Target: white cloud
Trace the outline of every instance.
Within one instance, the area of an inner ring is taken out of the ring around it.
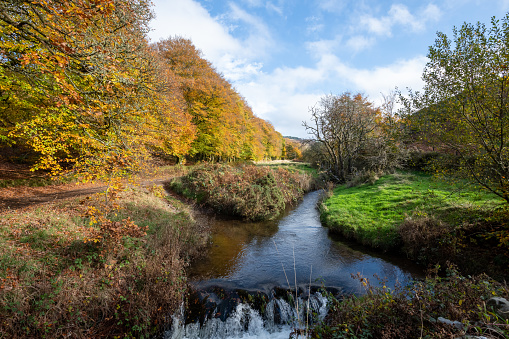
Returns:
[[[392,33],[391,28],[392,24],[389,17],[384,17],[380,19],[370,16],[366,15],[361,17],[360,22],[361,26],[365,25],[367,30],[370,32],[380,36],[391,36]]]
[[[201,49],[208,58],[216,58],[224,51],[234,51],[241,50],[241,44],[230,35],[226,28],[213,19],[207,11],[199,4],[192,0],[181,0],[177,1],[165,0],[154,0],[157,7],[156,19],[150,25],[154,29],[149,35],[153,41],[177,35],[191,39],[196,46]],[[209,38],[213,35],[214,39]]]
[[[373,45],[375,41],[376,40],[372,38],[368,38],[363,36],[358,35],[352,37],[347,41],[346,46],[350,49],[356,52],[363,50]]]
[[[382,105],[382,93],[386,94],[398,87],[402,88],[409,87],[415,90],[420,90],[424,84],[420,80],[427,58],[423,56],[419,56],[406,60],[400,60],[388,65],[371,69],[366,69],[351,67],[332,54],[324,54],[316,64],[312,67],[279,68],[269,74],[261,74],[253,81],[239,84],[236,86],[247,99],[254,112],[262,118],[273,122],[277,122],[276,127],[283,135],[306,137],[305,129],[300,125],[302,121],[309,120],[309,108],[315,105],[322,96],[330,93],[337,94],[347,91],[362,93],[377,105]],[[323,83],[330,87],[328,92],[323,90]]]
[[[347,0],[318,0],[317,3],[318,7],[323,10],[334,13],[340,13],[345,8]]]
[[[500,0],[500,6],[503,11],[505,11],[509,10],[509,0]]]
[[[328,39],[330,40],[325,39],[314,41],[309,41],[305,43],[305,47],[309,54],[317,59],[321,59],[324,55],[333,54],[336,49],[341,46],[342,40],[342,35],[338,35],[332,39]]]
[[[267,2],[265,6],[268,11],[271,11],[276,13],[281,16],[283,16],[283,11],[282,7],[279,7],[274,4],[271,2]]]
[[[269,50],[274,45],[274,41],[268,28],[261,19],[248,13],[233,3],[230,3],[230,7],[231,11],[229,15],[230,19],[244,23],[248,31],[248,36],[243,42],[245,53],[250,53],[252,57],[264,57]]]
[[[386,94],[398,87],[409,87],[415,90],[419,90],[423,87],[423,83],[421,79],[422,73],[428,59],[424,56],[419,56],[406,60],[399,60],[389,65],[372,69],[361,69],[339,68],[338,73],[349,78],[358,89],[368,95],[371,100],[378,104],[381,104],[381,93]]]
[[[429,4],[424,10],[422,13],[424,18],[425,18],[426,22],[429,21],[438,21],[442,15],[442,10],[441,12],[440,8],[433,4]]]
[[[248,78],[258,73],[261,66],[260,61],[272,44],[269,30],[264,26],[262,22],[234,5],[232,8],[231,19],[247,24],[249,28],[249,34],[244,40],[233,37],[230,31],[232,27],[220,22],[218,18],[213,18],[196,0],[154,0],[157,9],[156,18],[151,24],[153,30],[149,35],[153,41],[178,35],[191,40],[195,46],[203,52],[205,58],[209,61],[229,79],[236,80],[244,77]]]
[[[259,7],[263,5],[264,1],[265,0],[242,0],[246,3],[251,7]]]
[[[321,32],[324,28],[324,25],[321,18],[314,16],[313,16],[305,18],[305,22],[308,24],[306,29],[308,34],[317,33]]]
[[[380,18],[377,18],[367,14],[361,16],[360,21],[361,25],[365,25],[367,31],[379,36],[391,36],[393,27],[398,25],[402,26],[402,28],[411,30],[413,32],[423,31],[425,28],[427,23],[431,21],[437,21],[441,15],[440,9],[435,4],[429,4],[415,15],[410,12],[407,6],[400,4],[393,4],[389,10],[387,15]]]

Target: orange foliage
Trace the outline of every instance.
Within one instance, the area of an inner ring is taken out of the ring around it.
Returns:
[[[57,174],[67,169],[78,170],[92,177],[110,177],[136,170],[143,159],[154,153],[168,155],[182,159],[189,155],[199,159],[223,160],[276,158],[281,156],[282,138],[271,125],[255,117],[246,102],[200,53],[189,40],[178,38],[164,40],[154,45],[148,43],[145,36],[151,16],[149,0],[74,0],[66,1],[50,0],[12,1],[0,2],[0,145],[19,143],[29,146],[38,156],[33,169],[45,169]]]
[[[202,58],[201,53],[190,41],[179,37],[159,41],[155,46],[171,70],[175,73],[178,78],[183,95],[188,107],[188,111],[192,116],[192,122],[196,125],[198,132],[189,153],[199,159],[222,160],[232,160],[239,159],[260,160],[264,158],[280,158],[282,153],[282,136],[276,132],[271,124],[256,117],[246,102],[212,66],[209,62]]]

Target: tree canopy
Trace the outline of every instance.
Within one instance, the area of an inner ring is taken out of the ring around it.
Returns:
[[[188,40],[177,37],[150,44],[146,36],[152,15],[149,0],[36,0],[30,1],[10,0],[0,2],[0,146],[23,144],[37,154],[33,169],[45,169],[57,173],[70,168],[87,173],[111,173],[112,169],[133,169],[140,163],[140,159],[155,154],[175,157],[181,160],[186,157],[220,160],[276,158],[281,156],[282,136],[269,124],[256,118],[246,102]]]
[[[509,13],[500,21],[493,18],[489,27],[481,23],[474,24],[464,23],[460,29],[454,28],[452,41],[443,33],[438,33],[435,44],[429,48],[428,56],[429,60],[423,74],[425,85],[423,93],[411,93],[409,98],[402,97],[405,108],[403,112],[412,126],[419,134],[423,141],[452,156],[436,162],[437,170],[470,178],[502,198],[509,202],[509,153],[508,149],[509,125]]]

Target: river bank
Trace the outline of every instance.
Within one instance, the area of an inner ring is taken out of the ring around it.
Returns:
[[[191,257],[207,242],[206,224],[196,219],[188,207],[165,193],[161,185],[122,187],[86,197],[71,198],[15,210],[4,210],[0,216],[0,317],[0,338],[49,337],[143,337],[155,332],[182,303],[187,287],[185,269]]]
[[[381,288],[372,284],[366,276],[356,276],[366,289],[366,294],[360,297],[351,296],[342,300],[330,298],[329,312],[323,323],[315,327],[314,335],[323,338],[458,338],[467,335],[482,335],[489,338],[506,338],[509,333],[509,319],[493,307],[491,297],[509,298],[509,289],[507,285],[509,253],[505,240],[507,218],[504,203],[491,194],[461,182],[445,183],[421,172],[390,174],[361,185],[354,186],[342,185],[328,192],[328,197],[320,204],[321,220],[331,231],[378,250],[398,253],[431,268],[426,279],[414,283],[404,288],[391,289],[384,284]]]
[[[208,220],[198,218],[186,204],[168,195],[160,185],[122,187],[120,183],[107,191],[86,198],[77,197],[14,210],[4,210],[0,215],[0,247],[6,250],[0,256],[0,338],[45,337],[49,338],[66,336],[75,337],[125,336],[142,337],[158,332],[182,303],[188,290],[188,264],[195,255],[202,254],[204,246],[210,246]],[[385,289],[378,290],[366,280],[358,280],[355,288],[366,285],[365,296],[348,298],[339,307],[336,299],[330,298],[331,311],[323,324],[314,330],[320,337],[359,337],[364,333],[378,333],[372,327],[392,329],[401,321],[415,327],[416,321],[427,326],[442,331],[443,325],[434,326],[432,321],[438,315],[454,320],[467,320],[471,333],[477,321],[484,321],[484,325],[497,323],[485,318],[491,311],[479,308],[475,302],[484,307],[488,296],[494,295],[508,298],[507,287],[482,276],[464,278],[453,269],[449,280],[436,276],[427,280],[425,284],[412,286],[412,295],[396,294]],[[311,238],[315,241],[317,237],[301,235],[308,239],[302,250],[304,257],[298,264],[304,266],[313,255],[320,257],[318,250],[307,256],[303,250],[308,246],[325,250],[323,245],[310,245]],[[433,289],[441,291],[455,291],[437,309]],[[290,248],[283,250],[284,243],[276,242],[289,267],[293,259]],[[324,263],[326,268],[344,267],[344,263],[340,264]],[[383,313],[393,308],[400,309],[400,313]],[[294,226],[303,218],[297,217],[289,223]],[[478,315],[470,318],[460,318],[467,313]],[[290,233],[298,235],[299,229],[290,229]],[[352,270],[368,273],[363,267]],[[428,301],[417,304],[425,295]],[[306,270],[299,268],[299,272],[307,276]],[[248,270],[250,274],[260,275],[254,270]],[[280,268],[272,268],[270,272],[278,272]],[[404,310],[410,317],[400,316]],[[319,275],[319,266],[312,268]],[[314,212],[314,206],[305,209]],[[461,313],[455,319],[455,310]],[[273,250],[274,243],[266,246]],[[364,328],[362,323],[373,324]],[[258,251],[259,243],[252,250]]]
[[[208,221],[194,212],[190,206],[168,195],[161,185],[140,184],[153,176],[134,178],[129,182],[118,180],[110,183],[106,190],[93,186],[99,193],[82,197],[80,189],[67,188],[56,197],[45,192],[55,190],[50,186],[35,188],[20,186],[6,188],[12,201],[15,197],[14,191],[29,191],[36,197],[37,190],[44,191],[42,198],[32,205],[14,205],[14,210],[7,207],[0,212],[0,248],[4,249],[0,255],[0,338],[49,337],[145,337],[158,332],[182,303],[187,291],[187,277],[186,268],[191,258],[199,254],[201,249],[209,243]],[[266,177],[285,183],[285,179],[293,178],[288,171],[276,171],[288,177]],[[180,168],[162,170],[172,177],[188,170]]]
[[[307,192],[318,187],[316,177],[316,172],[308,164],[296,163],[278,163],[274,166],[259,166],[249,163],[226,164],[212,163],[207,163],[194,166],[185,176],[174,178],[169,185],[170,189],[183,196],[211,209],[218,214],[231,216],[253,221],[275,219],[284,211],[287,206],[294,204]]]
[[[398,252],[425,266],[439,264],[446,268],[447,262],[454,263],[464,275],[485,273],[500,281],[509,279],[509,249],[503,237],[507,221],[505,203],[493,194],[462,182],[444,182],[421,172],[400,172],[384,176],[371,183],[350,187],[346,185],[336,187],[321,204],[321,220],[331,231],[378,250]]]

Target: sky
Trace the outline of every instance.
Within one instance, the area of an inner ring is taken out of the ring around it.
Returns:
[[[391,1],[385,0],[153,0],[155,17],[149,37],[153,41],[178,36],[190,39],[217,71],[222,74],[247,101],[256,116],[269,121],[284,135],[305,138],[309,137],[301,123],[310,120],[309,109],[317,104],[322,96],[331,94],[338,95],[346,92],[363,94],[376,105],[380,105],[385,97],[397,88],[405,92],[406,87],[417,91],[423,87],[421,76],[427,61],[428,47],[434,44],[437,31],[452,37],[453,26],[460,28],[464,22],[473,23],[481,22],[489,26],[493,16],[500,20],[509,10],[509,0],[444,0],[440,1],[414,0]]]

